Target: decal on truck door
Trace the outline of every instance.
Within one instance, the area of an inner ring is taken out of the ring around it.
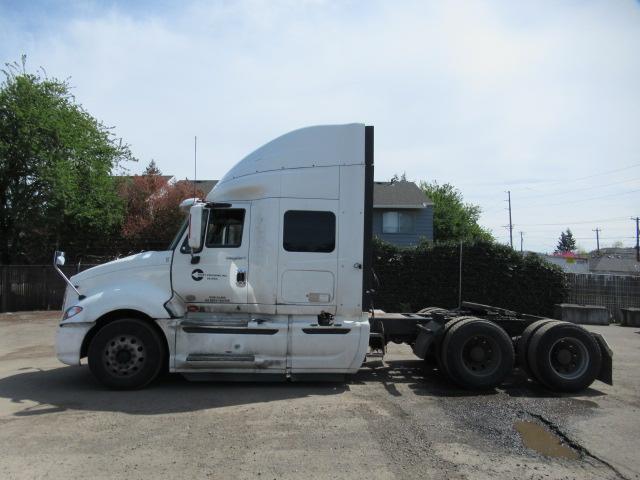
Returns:
[[[228,275],[217,273],[207,273],[200,269],[196,269],[192,271],[191,276],[194,281],[200,281],[204,279],[208,281],[213,281],[228,277]]]
[[[204,277],[204,272],[200,269],[196,269],[192,271],[191,276],[194,281],[201,281]]]

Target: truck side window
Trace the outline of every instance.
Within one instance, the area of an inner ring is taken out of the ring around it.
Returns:
[[[242,242],[243,227],[245,214],[245,209],[216,209],[211,211],[207,232],[205,245],[210,248],[214,247],[240,247]]]
[[[336,225],[336,219],[333,212],[321,211],[309,211],[292,210],[285,212],[284,217],[283,247],[286,251],[295,252],[322,252],[327,253],[333,251],[335,247]]]

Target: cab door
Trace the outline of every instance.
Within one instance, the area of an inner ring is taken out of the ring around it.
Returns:
[[[202,234],[203,238],[202,247],[199,251],[191,253],[186,236],[183,240],[180,250],[174,256],[172,270],[172,282],[174,291],[189,305],[193,304],[201,309],[212,310],[204,307],[215,305],[219,307],[213,311],[237,311],[247,304],[247,290],[249,243],[250,229],[244,226],[250,224],[250,203],[234,203],[228,208],[205,209]]]
[[[174,291],[187,303],[187,313],[178,322],[176,336],[174,367],[175,371],[186,372],[198,371],[236,373],[266,373],[283,374],[286,366],[286,358],[288,323],[287,317],[257,315],[250,312],[247,304],[251,272],[248,268],[250,238],[251,202],[231,204],[229,208],[214,208],[205,213],[202,249],[192,255],[185,237],[179,252],[175,253],[172,270],[172,280]],[[193,264],[191,258],[197,258]]]

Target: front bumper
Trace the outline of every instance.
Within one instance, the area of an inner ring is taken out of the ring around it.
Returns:
[[[83,341],[86,335],[94,324],[92,323],[61,323],[57,329],[55,342],[56,350],[56,355],[59,361],[68,365],[80,365],[81,351]]]

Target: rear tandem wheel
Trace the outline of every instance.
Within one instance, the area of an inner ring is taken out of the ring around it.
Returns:
[[[601,368],[602,356],[598,343],[588,331],[582,327],[568,322],[549,322],[539,328],[532,336],[527,349],[527,360],[532,374],[541,383],[551,390],[565,392],[575,392],[585,389],[595,380]]]
[[[440,355],[443,369],[450,378],[464,388],[477,389],[485,389],[492,388],[500,384],[511,371],[514,363],[514,351],[511,339],[501,327],[490,321],[473,317],[462,317],[450,326],[446,332],[443,340]]]

